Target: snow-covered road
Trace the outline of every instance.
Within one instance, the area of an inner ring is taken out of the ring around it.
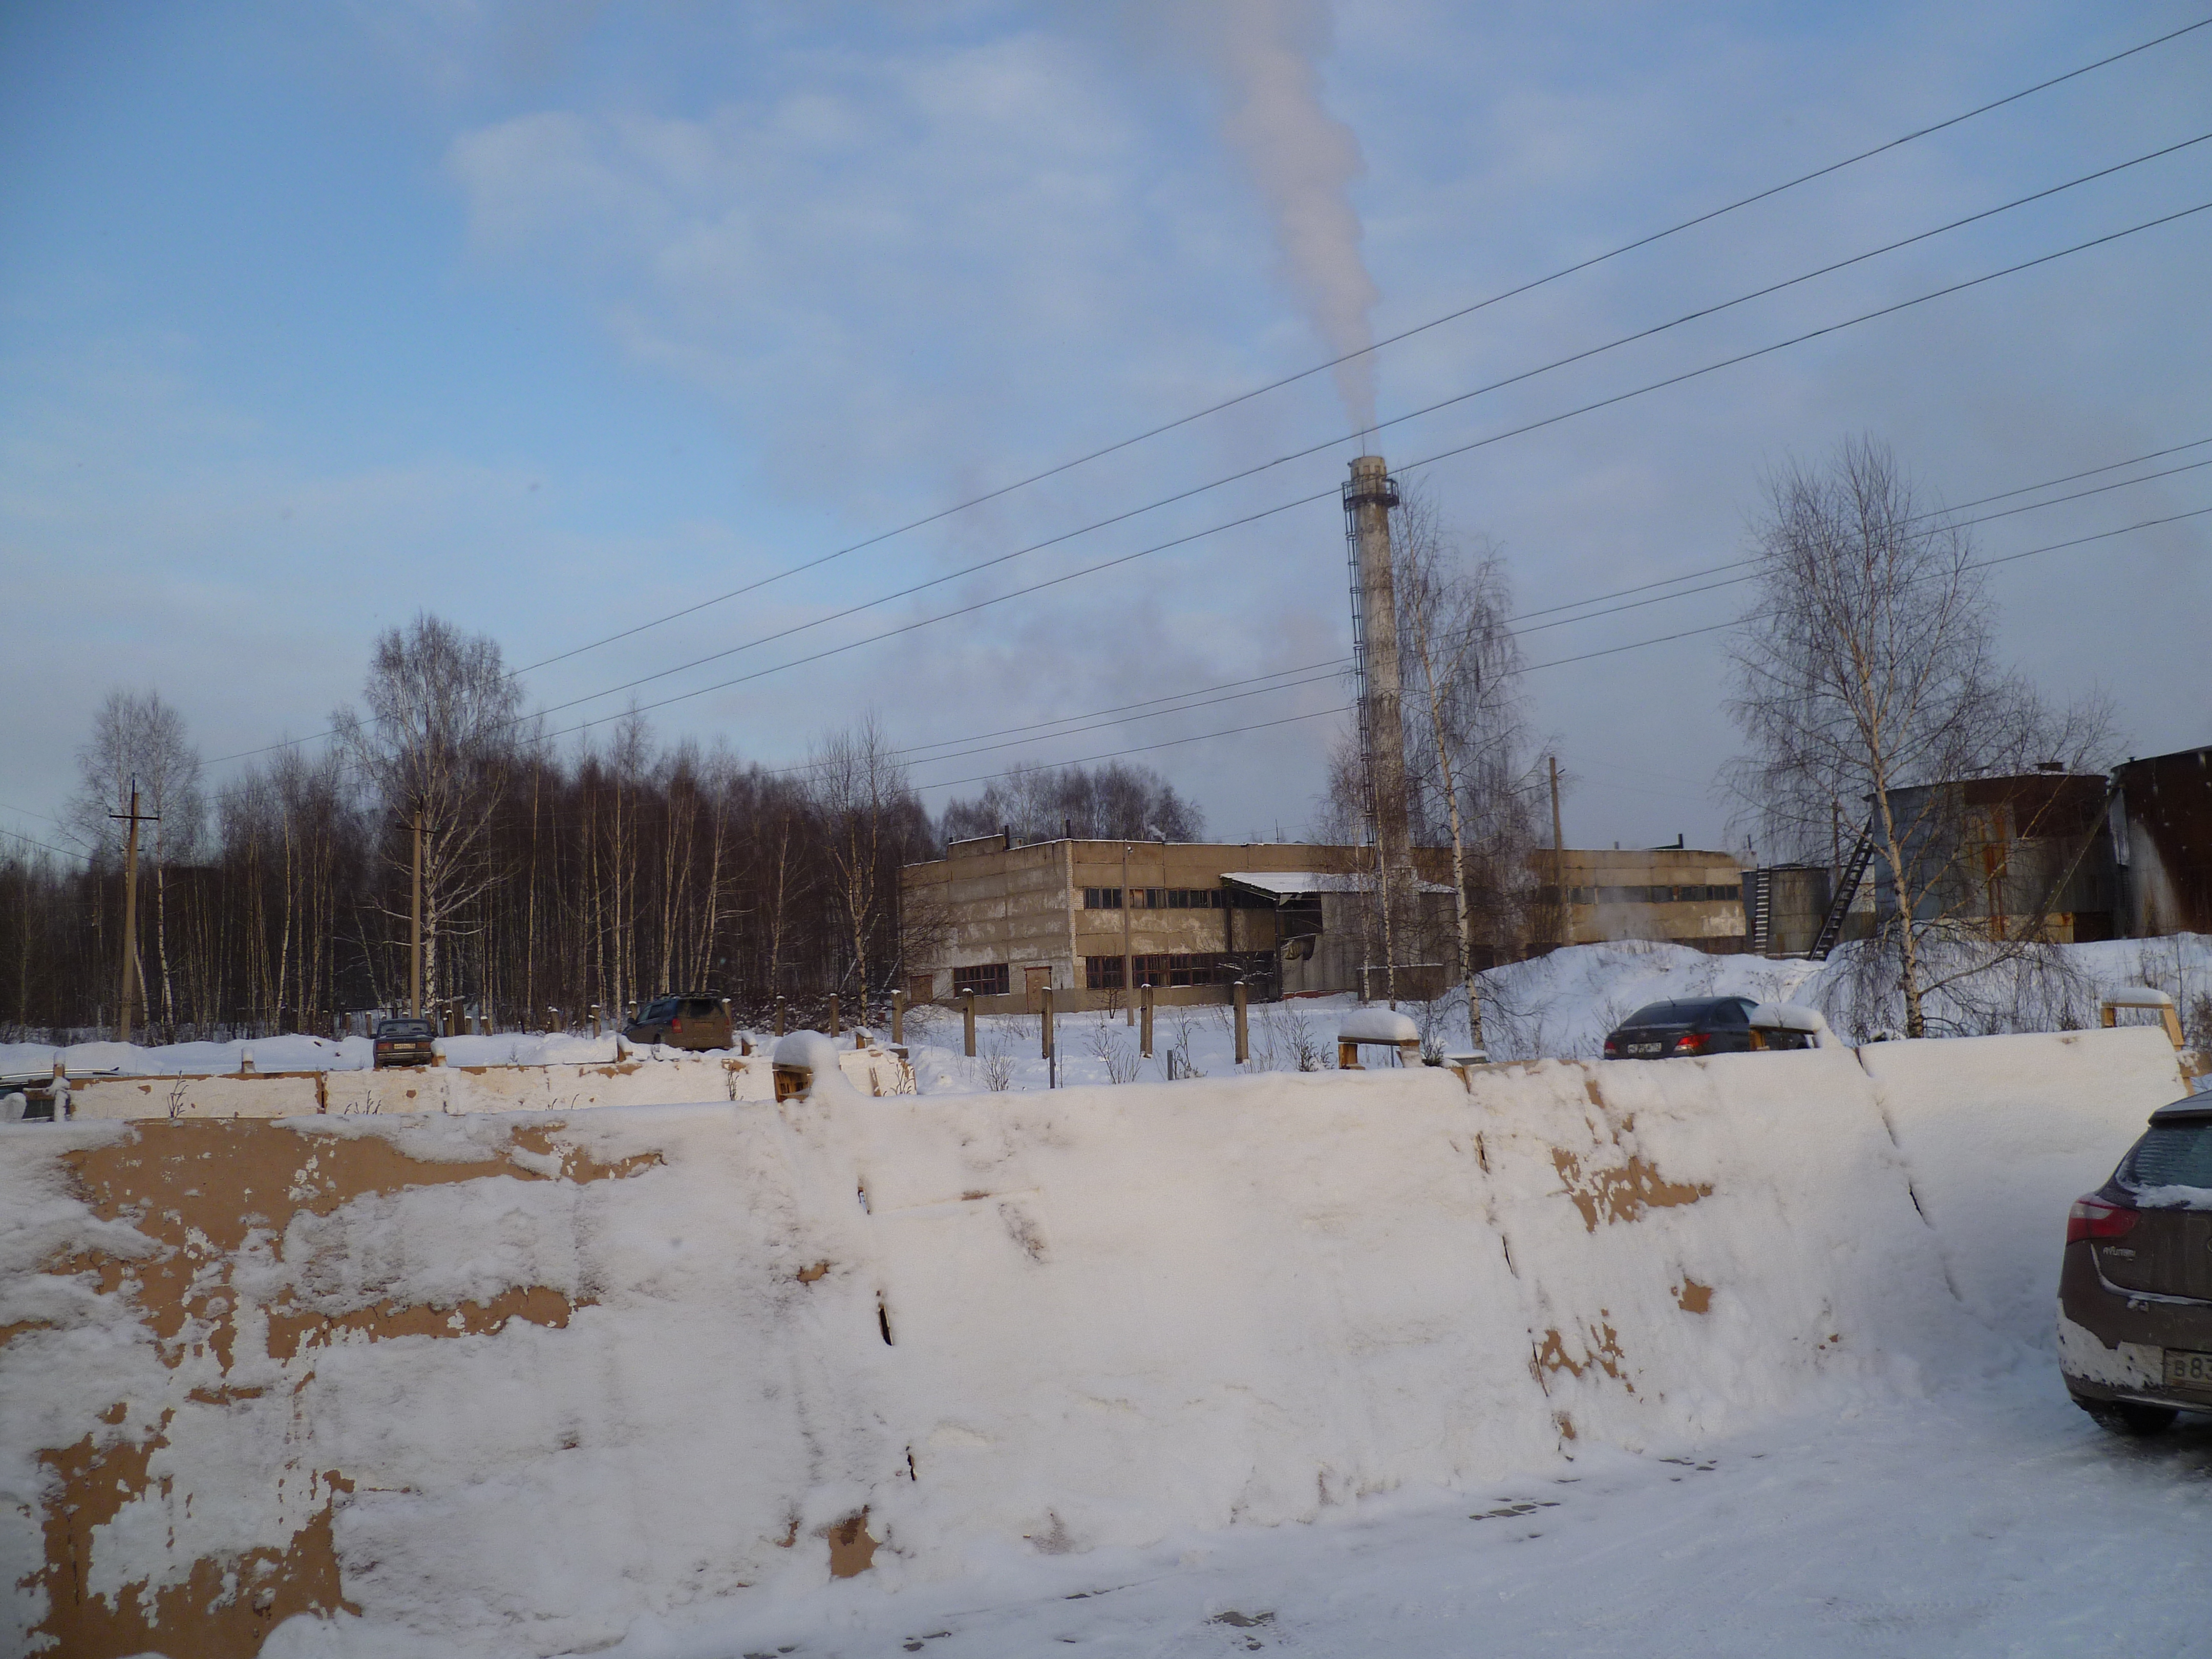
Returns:
[[[679,1639],[635,1637],[623,1654],[805,1659],[923,1652],[932,1659],[1015,1659],[1071,1650],[1103,1656],[1308,1654],[1434,1659],[1437,1656],[1823,1656],[2212,1655],[2212,1419],[2190,1418],[2166,1437],[2134,1443],[2107,1436],[2070,1405],[2051,1376],[2029,1371],[2004,1382],[1824,1419],[1799,1418],[1736,1439],[1662,1455],[1588,1454],[1559,1476],[1510,1483],[1453,1502],[1401,1497],[1329,1524],[1216,1533],[1146,1550],[999,1564],[957,1583],[889,1593],[863,1582],[836,1586],[817,1602]]]

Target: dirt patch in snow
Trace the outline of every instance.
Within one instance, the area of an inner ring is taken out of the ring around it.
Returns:
[[[1584,1171],[1579,1156],[1556,1147],[1551,1155],[1567,1195],[1580,1210],[1589,1231],[1595,1233],[1600,1223],[1633,1223],[1650,1209],[1691,1205],[1713,1192],[1711,1183],[1678,1183],[1667,1181],[1638,1155],[1632,1154],[1622,1167]]]

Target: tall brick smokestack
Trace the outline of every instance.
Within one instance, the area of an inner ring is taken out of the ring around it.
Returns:
[[[1381,457],[1364,456],[1353,460],[1343,493],[1352,580],[1363,762],[1370,822],[1378,852],[1386,966],[1394,968],[1413,888],[1404,737],[1389,513],[1400,501],[1397,488]]]

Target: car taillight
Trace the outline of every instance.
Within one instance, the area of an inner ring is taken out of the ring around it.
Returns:
[[[682,1019],[678,1017],[672,1019],[671,1028],[672,1031],[680,1033],[683,1029]]]
[[[2068,1245],[2082,1240],[2118,1238],[2130,1232],[2140,1218],[2136,1209],[2091,1194],[2077,1199],[2069,1209],[2066,1237]]]
[[[1710,1039],[1707,1034],[1692,1032],[1682,1035],[1674,1041],[1673,1049],[1675,1054],[1693,1055],[1703,1053],[1708,1046]]]
[[[1604,1057],[1618,1057],[1618,1046],[1614,1038],[1608,1036],[1604,1041],[1603,1050]]]

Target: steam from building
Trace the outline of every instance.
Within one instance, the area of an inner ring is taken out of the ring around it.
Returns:
[[[1357,137],[1323,108],[1319,61],[1328,46],[1329,18],[1322,0],[1218,0],[1210,9],[1213,46],[1227,96],[1224,134],[1248,167],[1271,219],[1290,285],[1333,356],[1359,353],[1334,368],[1336,385],[1352,423],[1363,433],[1374,426],[1376,404],[1371,312],[1380,295],[1361,254],[1362,227],[1349,190],[1365,168]]]

